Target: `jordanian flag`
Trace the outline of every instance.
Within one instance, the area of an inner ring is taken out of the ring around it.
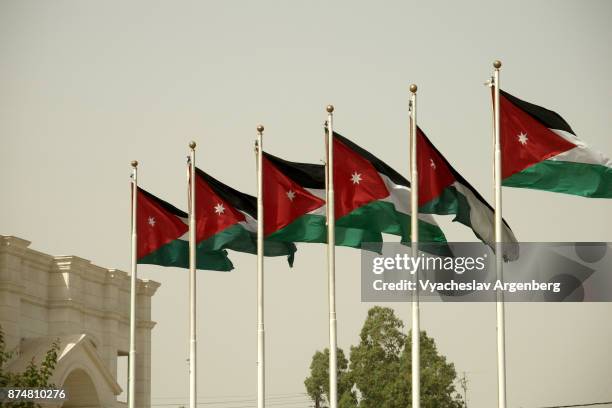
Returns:
[[[327,242],[325,174],[325,166],[318,164],[313,164],[290,162],[264,152],[262,169],[264,181],[263,189],[264,205],[264,232],[267,239],[275,241],[322,243]],[[380,232],[371,231],[355,228],[335,227],[336,245],[360,248],[363,242],[382,242],[382,236]]]
[[[229,249],[240,252],[257,254],[257,213],[256,198],[247,194],[242,193],[220,182],[200,169],[196,169],[195,187],[196,191],[196,239],[199,247],[209,250]],[[264,256],[288,256],[288,262],[292,265],[296,247],[293,243],[264,240]]]
[[[417,157],[419,188],[419,211],[425,213],[443,215],[455,214],[453,221],[457,221],[471,228],[478,238],[491,247],[495,248],[494,211],[477,190],[468,183],[449,163],[419,128],[417,132]],[[503,224],[503,243],[517,244],[517,239],[504,219]],[[504,251],[507,259],[514,259],[518,256],[517,247],[513,245],[505,247]]]
[[[593,150],[578,138],[567,122],[558,114],[544,108],[521,100],[503,91],[500,91],[501,142],[503,162],[503,186],[537,189],[595,198],[612,198],[612,161],[601,153]]]
[[[143,189],[137,188],[137,259],[139,264],[152,264],[164,266],[171,266],[185,268],[189,268],[189,250],[187,214],[168,203],[156,197]],[[227,255],[227,251],[206,251],[202,248],[198,248],[196,254],[196,263],[197,269],[205,270],[226,271],[232,270],[233,266]]]
[[[333,144],[334,162],[333,170],[335,197],[335,213],[338,226],[344,226],[397,235],[402,236],[402,241],[406,243],[410,242],[410,190],[408,181],[384,162],[338,133],[334,132]],[[446,242],[445,236],[430,214],[419,214],[419,242]]]

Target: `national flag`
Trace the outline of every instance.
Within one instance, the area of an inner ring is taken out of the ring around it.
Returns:
[[[612,161],[603,154],[592,149],[577,137],[571,127],[559,114],[539,106],[526,102],[500,90],[500,122],[502,157],[502,182],[504,186],[536,189],[570,194],[594,198],[612,198]]]
[[[203,171],[196,168],[196,240],[201,247],[211,250],[229,249],[240,252],[257,254],[257,206],[255,197],[238,191],[224,184]],[[290,264],[292,264],[296,248],[294,243],[282,242],[264,240],[264,256],[279,256],[286,255]]]
[[[262,161],[263,175],[264,217],[265,223],[264,232],[267,239],[277,241],[323,243],[327,242],[325,174],[325,165],[291,162],[264,152]],[[363,242],[382,242],[382,236],[380,232],[370,231],[356,228],[342,227],[337,226],[335,230],[336,238],[336,245],[360,248]]]
[[[346,226],[397,235],[401,236],[404,243],[410,242],[410,185],[408,181],[392,168],[369,152],[334,131],[333,145],[334,153],[334,169],[335,213],[338,226]],[[419,214],[419,241],[425,243],[447,242],[445,236],[431,215],[427,214]]]
[[[431,142],[420,128],[417,128],[417,159],[419,186],[419,211],[423,213],[443,215],[455,214],[456,216],[453,221],[457,221],[471,228],[477,237],[492,248],[495,248],[495,215],[493,209],[474,187],[469,184],[450,164]],[[503,243],[508,244],[514,244],[518,243],[508,224],[503,219]],[[507,259],[516,259],[518,255],[518,245],[507,245],[504,251]]]
[[[189,250],[187,214],[143,189],[137,188],[137,259],[139,264],[150,264],[189,268]],[[203,248],[197,248],[196,257],[196,269],[222,271],[229,271],[233,269],[233,265],[227,256],[227,251],[223,250],[213,251],[208,251]]]

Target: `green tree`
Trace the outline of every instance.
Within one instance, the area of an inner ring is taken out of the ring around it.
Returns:
[[[40,364],[36,364],[34,358],[31,360],[23,373],[17,373],[9,372],[5,369],[7,364],[15,354],[11,351],[6,351],[6,344],[2,328],[0,326],[0,387],[23,387],[38,388],[53,387],[49,380],[56,366],[57,362],[59,347],[59,340],[54,341]],[[10,404],[11,407],[22,408],[40,407],[40,405],[29,402],[23,403],[14,403]]]
[[[325,348],[323,352],[318,351],[313,355],[310,367],[311,375],[305,379],[304,383],[306,388],[307,393],[315,404],[315,408],[324,408],[328,406],[329,396],[329,349]],[[352,382],[349,377],[348,368],[348,362],[342,349],[338,348],[337,353],[338,392],[340,401],[344,398],[344,404],[340,403],[340,408],[351,408],[350,402],[354,400],[356,403],[356,397],[351,392]]]
[[[359,344],[351,348],[350,362],[351,360],[350,370],[354,383],[360,394],[359,408],[385,408],[406,407],[401,400],[389,397],[399,392],[394,390],[397,385],[400,374],[400,356],[406,342],[406,336],[402,332],[403,322],[395,316],[392,308],[374,307],[368,311],[368,315],[361,330]]]
[[[339,353],[339,390],[339,408],[411,408],[411,336],[403,333],[404,324],[394,313],[393,309],[378,306],[370,309],[361,331],[359,345],[351,347],[349,368],[345,370],[346,364],[341,365]],[[421,359],[421,407],[426,408],[461,408],[465,406],[455,387],[457,377],[454,365],[438,352],[434,340],[421,331],[420,335]],[[316,408],[324,407],[328,393],[328,351],[315,353],[311,367],[311,375],[305,382],[308,393],[315,403]]]
[[[458,382],[457,373],[453,363],[448,362],[445,356],[441,355],[438,351],[433,338],[427,336],[426,332],[421,331],[420,335],[421,393],[421,407],[426,408],[464,408],[465,404],[455,386]],[[411,407],[410,397],[412,389],[411,384],[412,355],[411,351],[412,333],[410,333],[401,356],[401,378],[395,389],[403,391],[397,397],[402,399],[403,407]]]

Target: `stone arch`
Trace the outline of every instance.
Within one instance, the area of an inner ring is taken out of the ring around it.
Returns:
[[[68,400],[63,403],[62,408],[84,408],[99,407],[100,403],[95,385],[90,375],[83,368],[75,368],[68,374],[61,387],[67,392]]]
[[[99,336],[95,335],[89,331],[86,331],[84,334],[86,335],[86,339],[91,343],[96,350],[97,350],[100,344],[102,344],[102,343],[98,337]]]

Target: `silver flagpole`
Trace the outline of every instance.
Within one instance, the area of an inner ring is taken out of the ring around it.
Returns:
[[[328,279],[329,313],[329,339],[330,343],[329,366],[329,377],[330,387],[329,400],[330,408],[337,408],[337,403],[338,399],[337,392],[337,330],[336,312],[335,291],[335,224],[334,191],[334,183],[333,170],[334,166],[333,153],[333,113],[334,109],[333,105],[328,105],[326,109],[328,113],[327,126],[328,130],[327,139],[327,196],[328,200],[327,205],[327,245]]]
[[[136,325],[136,297],[137,275],[137,198],[138,194],[137,171],[138,161],[131,161],[132,171],[132,212],[131,216],[132,220],[131,225],[131,280],[130,303],[130,330],[129,361],[128,408],[135,408],[135,383],[136,361],[136,349],[135,345]]]
[[[264,126],[260,125],[257,128],[257,136],[255,144],[257,169],[257,317],[258,321],[257,340],[257,345],[258,349],[257,354],[257,408],[265,408],[265,340],[264,317],[264,220],[263,197],[263,179],[262,156],[263,147],[262,142]]]
[[[410,147],[411,179],[411,231],[412,257],[418,257],[419,232],[418,227],[419,214],[418,199],[418,173],[417,150],[417,110],[416,106],[417,98],[417,86],[413,83],[410,87],[411,96],[410,101]],[[412,347],[411,351],[412,367],[411,377],[412,379],[412,408],[420,408],[420,317],[419,302],[418,279],[419,274],[417,269],[415,275],[416,288],[413,294],[412,303]]]
[[[498,60],[493,62],[494,70],[493,78],[494,92],[494,133],[495,137],[494,160],[494,176],[495,219],[496,261],[497,281],[503,281],[503,246],[502,223],[502,192],[501,188],[502,170],[500,127],[500,110],[499,97],[500,93],[499,78],[499,73],[502,63]],[[498,372],[498,408],[506,408],[506,377],[505,354],[505,308],[503,292],[499,289],[496,294],[497,328],[497,350]]]
[[[196,211],[195,207],[196,203],[195,190],[195,151],[196,143],[192,140],[189,145],[190,151],[190,160],[189,213],[189,290],[190,312],[190,343],[189,366],[190,370],[189,385],[189,408],[197,408],[197,352],[196,325]]]

